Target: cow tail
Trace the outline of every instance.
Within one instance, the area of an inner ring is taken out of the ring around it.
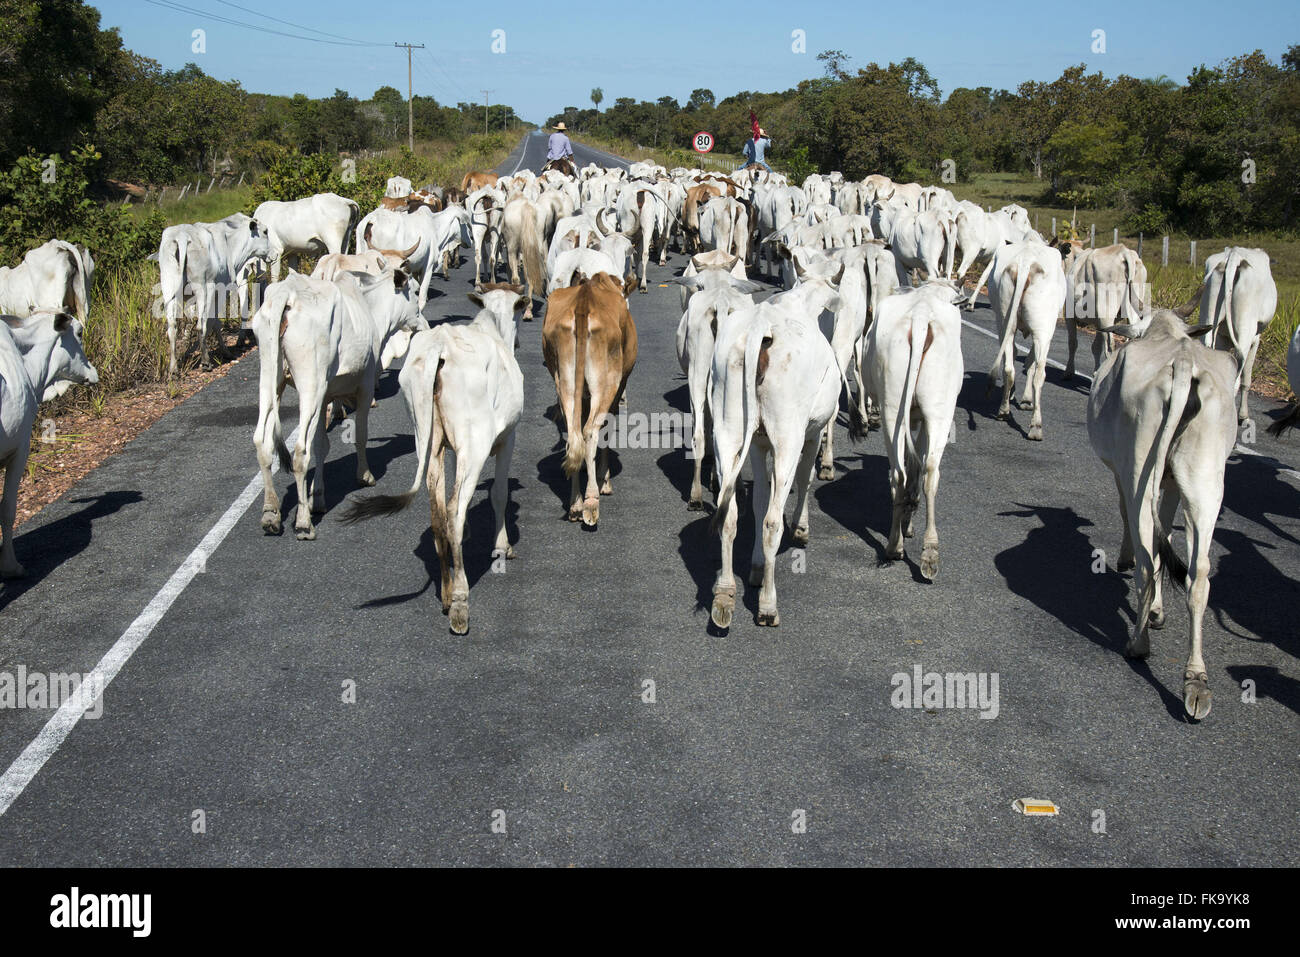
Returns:
[[[348,200],[350,208],[349,221],[348,226],[343,238],[340,251],[343,253],[347,253],[348,240],[349,236],[353,237],[354,248],[353,253],[360,253],[360,248],[355,238],[355,230],[361,217],[360,208],[357,202],[352,200]]]
[[[1185,412],[1194,385],[1195,369],[1190,350],[1181,350],[1172,363],[1172,385],[1164,419],[1156,440],[1154,466],[1148,478],[1152,492],[1151,506],[1154,538],[1152,551],[1161,558],[1163,572],[1179,589],[1185,589],[1188,569],[1184,561],[1174,550],[1170,541],[1170,530],[1163,527],[1159,515],[1159,496],[1171,444]],[[1139,630],[1145,627],[1155,595],[1156,575],[1150,574],[1145,582],[1138,622]]]
[[[585,381],[589,326],[590,292],[587,283],[583,283],[575,301],[574,322],[574,377],[572,403],[568,418],[567,446],[562,465],[565,475],[573,476],[586,460],[586,444],[584,436],[583,402],[586,385]]]
[[[1243,263],[1243,259],[1235,246],[1230,252],[1225,265],[1223,286],[1224,308],[1224,320],[1233,350],[1237,357],[1239,366],[1244,365],[1245,357],[1244,349],[1238,339],[1232,311],[1232,299],[1236,273]]]
[[[282,362],[282,337],[288,323],[288,316],[293,304],[293,298],[291,293],[286,295],[279,312],[271,317],[260,308],[252,324],[254,334],[258,341],[260,357],[259,382],[259,407],[265,396],[267,403],[266,409],[259,408],[258,430],[255,437],[260,447],[267,428],[271,429],[271,439],[282,469],[289,473],[293,472],[293,461],[282,434],[280,410],[280,378]],[[180,261],[184,262],[183,250]]]
[[[348,525],[373,518],[399,513],[410,505],[427,479],[429,464],[434,454],[441,455],[444,431],[437,403],[441,370],[446,360],[443,343],[439,342],[424,354],[425,369],[433,368],[432,409],[420,411],[412,406],[409,410],[416,429],[417,443],[417,472],[410,490],[397,495],[376,495],[351,500],[340,514],[339,522]],[[437,517],[433,522],[433,535],[441,540],[446,540],[446,510],[442,495],[431,490],[432,513]],[[428,421],[422,419],[421,412],[428,412]],[[410,394],[403,390],[409,402]]]
[[[909,334],[909,361],[900,405],[893,435],[891,439],[898,467],[906,473],[906,455],[915,453],[911,431],[910,410],[915,394],[925,347],[925,339],[929,329],[929,320],[921,310],[916,310],[912,316]]]
[[[544,295],[546,284],[546,271],[545,267],[546,253],[543,243],[541,225],[538,220],[536,207],[529,204],[524,211],[523,262],[526,280],[532,290],[536,290],[538,294]]]
[[[1017,278],[999,349],[989,376],[991,383],[1000,370],[1004,372],[1009,367],[1013,369],[1014,355],[1014,339],[1018,323],[1018,313],[1030,272],[1038,264],[1028,264],[1017,261]]]
[[[754,321],[746,334],[743,370],[742,441],[734,460],[730,463],[716,462],[719,473],[720,487],[717,501],[710,525],[712,532],[717,532],[733,498],[754,435],[759,425],[759,414],[757,398],[757,378],[759,361],[762,348],[771,341],[771,328],[768,322]],[[755,474],[755,483],[761,478]]]

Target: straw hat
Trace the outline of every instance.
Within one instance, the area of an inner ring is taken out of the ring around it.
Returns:
[[[556,123],[554,130],[564,132],[567,128],[564,122],[563,121]]]

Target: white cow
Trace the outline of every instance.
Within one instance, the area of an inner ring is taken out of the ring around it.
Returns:
[[[83,323],[87,320],[94,263],[89,251],[83,246],[53,239],[27,252],[18,267],[0,267],[0,313],[22,317],[37,311],[69,311]]]
[[[761,285],[735,276],[725,268],[714,266],[671,280],[691,295],[676,331],[676,351],[682,371],[686,374],[693,429],[692,436],[693,478],[688,500],[689,510],[703,510],[702,464],[706,451],[706,437],[708,422],[708,382],[716,337],[719,329],[733,312],[753,305],[752,295],[762,289]]]
[[[272,482],[271,464],[277,454],[284,469],[294,474],[298,498],[294,531],[300,540],[315,539],[316,531],[310,514],[324,512],[324,469],[329,443],[323,420],[327,404],[344,398],[354,407],[358,483],[369,487],[375,483],[366,456],[368,417],[386,344],[399,331],[414,332],[427,325],[419,315],[415,292],[406,274],[397,269],[375,277],[344,271],[332,283],[293,272],[281,283],[272,284],[252,323],[260,354],[259,414],[254,441],[266,491],[261,526],[270,535],[281,531],[280,503]],[[280,397],[290,381],[299,394],[299,429],[291,458],[281,435]],[[307,494],[306,471],[315,462],[310,501]]]
[[[369,213],[356,225],[357,250],[373,249],[404,250],[414,244],[417,250],[406,259],[413,273],[421,276],[418,291],[418,306],[422,311],[428,298],[428,290],[434,271],[441,262],[447,279],[446,255],[460,246],[471,247],[474,242],[469,214],[464,207],[453,204],[437,214],[424,205],[412,212],[400,212],[380,208]]]
[[[297,269],[300,255],[317,256],[321,254],[346,252],[347,235],[360,216],[359,205],[354,201],[329,192],[289,202],[269,201],[259,204],[254,213],[254,219],[263,224],[269,234],[272,281],[279,281],[283,261],[288,258],[290,267]]]
[[[1261,335],[1273,318],[1277,303],[1277,289],[1271,274],[1269,256],[1264,249],[1227,246],[1223,252],[1207,257],[1201,305],[1201,324],[1211,328],[1206,342],[1214,348],[1231,352],[1237,361],[1239,369],[1237,383],[1238,419],[1244,422],[1249,418],[1248,397],[1252,382],[1253,370]]]
[[[412,191],[412,182],[407,178],[400,176],[393,176],[387,180],[384,196],[387,198],[399,198],[409,196]]]
[[[907,207],[886,203],[873,206],[871,222],[874,233],[888,243],[900,265],[907,270],[923,269],[928,278],[944,278],[951,275],[957,240],[955,218],[948,210],[929,210],[917,213]]]
[[[258,221],[238,212],[216,223],[180,224],[163,229],[158,256],[160,276],[161,304],[166,318],[169,344],[169,375],[175,376],[178,367],[176,350],[177,328],[187,299],[192,301],[200,342],[201,364],[208,365],[207,335],[214,325],[219,330],[229,293],[238,293],[239,276],[251,260],[270,258],[269,231]],[[217,342],[223,357],[230,354],[220,334]]]
[[[1019,331],[1031,340],[1025,372],[1025,385],[1019,405],[1033,410],[1027,437],[1031,440],[1042,441],[1041,397],[1051,339],[1066,296],[1066,283],[1059,254],[1047,245],[1029,242],[1005,245],[995,255],[989,291],[990,301],[998,327],[1000,346],[989,376],[989,390],[1000,374],[1003,391],[997,418],[1005,418],[1010,413],[1010,400],[1014,384],[1015,334]]]
[[[904,536],[911,537],[913,517],[923,489],[926,505],[926,527],[919,570],[926,579],[934,580],[939,566],[939,546],[936,521],[936,501],[942,455],[950,434],[963,375],[957,286],[946,281],[932,281],[917,289],[903,291],[884,300],[868,332],[863,361],[867,389],[880,409],[889,460],[893,516],[885,556],[893,561],[904,557]]]
[[[784,525],[784,506],[792,488],[796,491],[794,543],[802,548],[809,539],[808,493],[820,435],[836,410],[843,381],[829,342],[818,328],[817,318],[823,310],[835,308],[837,298],[829,284],[808,282],[752,308],[734,312],[719,330],[713,356],[709,404],[713,420],[713,447],[720,489],[712,527],[720,530],[722,563],[713,589],[712,620],[719,628],[729,628],[735,608],[735,581],[731,562],[737,526],[736,488],[744,460],[749,459],[754,478],[752,501],[756,528],[749,583],[761,584],[756,621],[759,626],[779,626],[775,579],[775,561]]]
[[[509,471],[524,400],[523,376],[515,357],[516,313],[526,305],[523,287],[490,284],[468,298],[481,309],[469,323],[445,323],[414,335],[398,381],[415,427],[417,466],[415,482],[406,494],[356,499],[341,519],[347,523],[405,510],[425,483],[429,489],[432,531],[440,567],[440,598],[452,632],[461,635],[468,631],[468,585],[462,551],[468,507],[488,457],[495,456],[495,475],[490,495],[495,517],[494,558],[514,559],[505,524],[509,498]],[[452,451],[451,490],[448,497],[445,452]]]
[[[0,316],[0,466],[5,472],[2,498],[0,502],[0,534],[4,535],[0,549],[0,578],[20,577],[26,573],[15,554],[14,535],[18,489],[26,469],[33,429],[39,404],[60,394],[74,383],[94,384],[98,382],[97,372],[83,353],[83,323],[66,313],[41,311],[26,317]]]
[[[745,206],[739,200],[726,196],[711,198],[700,213],[699,222],[699,235],[701,244],[706,250],[715,249],[730,255],[737,255],[743,262],[748,260],[749,221]]]
[[[681,279],[687,279],[702,273],[707,270],[719,270],[729,273],[739,280],[747,280],[747,274],[744,261],[739,257],[716,249],[694,254],[688,261]],[[694,289],[692,285],[679,283],[680,289],[680,301],[682,312],[686,311]]]
[[[637,245],[639,257],[638,279],[640,292],[648,292],[648,264],[652,248],[667,241],[668,211],[667,200],[657,185],[641,181],[624,184],[618,192],[616,206],[618,230],[628,236]]]
[[[465,206],[471,217],[471,236],[475,259],[475,288],[481,288],[483,281],[484,265],[486,265],[486,277],[488,282],[494,281],[501,240],[501,223],[504,207],[504,193],[496,187],[488,185],[477,190],[465,198]]]
[[[1209,596],[1210,544],[1222,502],[1226,461],[1235,446],[1234,385],[1238,370],[1229,355],[1203,347],[1191,338],[1182,316],[1164,309],[1152,317],[1145,335],[1117,350],[1103,363],[1094,380],[1088,404],[1088,433],[1093,448],[1115,477],[1125,535],[1117,568],[1132,567],[1141,605],[1125,655],[1144,658],[1151,652],[1149,630],[1165,624],[1160,582],[1162,568],[1188,593],[1189,653],[1184,672],[1184,704],[1187,714],[1199,721],[1211,710],[1211,694],[1202,653],[1202,620]],[[1174,551],[1168,539],[1181,499],[1190,569]]]
[[[537,206],[524,196],[517,195],[507,201],[502,220],[502,232],[512,285],[520,283],[521,266],[527,286],[528,301],[522,318],[528,322],[533,318],[533,297],[545,295],[546,279],[545,262],[547,251],[543,231],[542,215]]]
[[[1095,249],[1083,249],[1081,242],[1060,243],[1067,282],[1066,324],[1068,336],[1068,356],[1065,373],[1067,378],[1074,375],[1077,346],[1077,325],[1095,325],[1098,331],[1093,340],[1094,372],[1112,349],[1110,329],[1121,316],[1131,325],[1140,321],[1148,295],[1146,269],[1136,252],[1121,244]]]

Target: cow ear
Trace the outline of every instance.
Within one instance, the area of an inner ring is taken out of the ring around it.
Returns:
[[[402,291],[405,287],[409,279],[408,275],[402,268],[396,268],[393,273],[394,288],[398,291]]]
[[[480,308],[485,308],[484,302],[481,296],[473,291],[467,294],[468,300],[476,306]]]
[[[73,317],[69,314],[65,312],[59,312],[55,314],[53,327],[56,332],[61,334],[69,329],[73,321]]]
[[[517,297],[512,309],[517,312],[525,308],[525,307],[529,302],[529,298],[523,294],[523,289],[519,287],[511,287],[517,290]]]
[[[623,294],[625,298],[629,297],[632,292],[637,288],[638,281],[634,274],[630,273],[625,278],[623,284]]]

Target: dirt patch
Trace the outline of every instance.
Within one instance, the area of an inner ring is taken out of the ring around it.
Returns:
[[[234,365],[232,360],[206,372],[194,370],[182,373],[173,385],[154,382],[108,396],[101,410],[75,410],[55,416],[39,416],[34,430],[27,472],[18,490],[16,526],[20,526],[63,495],[78,482],[173,408],[212,382],[224,377]],[[234,347],[235,336],[227,335],[227,344]],[[248,349],[235,349],[239,356]]]

